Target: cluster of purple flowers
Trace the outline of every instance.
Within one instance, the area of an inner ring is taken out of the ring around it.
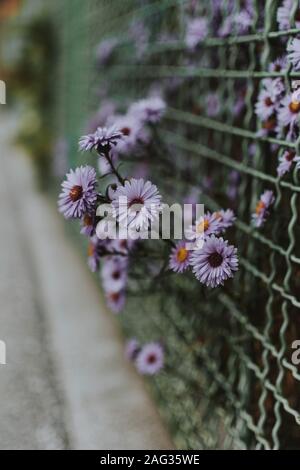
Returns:
[[[98,127],[95,131],[81,137],[79,141],[79,147],[81,151],[95,152],[107,175],[112,177],[112,183],[108,184],[103,192],[98,190],[99,183],[95,169],[88,165],[78,167],[67,174],[58,201],[59,211],[68,219],[79,219],[81,224],[81,233],[89,238],[88,247],[88,264],[92,272],[100,272],[106,299],[111,310],[117,313],[124,307],[130,254],[134,248],[135,242],[122,236],[121,228],[147,229],[149,223],[157,217],[161,204],[161,197],[156,186],[142,178],[122,178],[116,167],[116,162],[120,155],[136,154],[142,143],[146,143],[151,131],[151,126],[157,124],[163,116],[166,106],[164,101],[158,96],[141,100],[131,105],[125,116],[106,116],[106,127]],[[101,219],[97,214],[97,210],[102,203],[109,204],[114,212],[115,218],[120,228],[118,237],[100,236],[106,227],[105,218]],[[109,121],[115,121],[112,126]]]
[[[275,78],[269,78],[262,80],[261,87],[255,107],[256,114],[261,123],[261,128],[258,135],[275,137],[289,142],[290,143],[295,143],[299,136],[300,102],[300,90],[299,83],[295,81],[291,83],[291,87],[287,88],[284,78],[279,77]],[[286,47],[286,54],[283,54],[271,63],[269,69],[270,72],[283,72],[291,67],[295,71],[300,70],[300,39],[296,37],[289,41],[283,36],[281,39],[281,47]],[[279,30],[283,31],[300,27],[300,2],[297,0],[283,0],[277,10],[277,21]],[[278,177],[282,177],[291,170],[294,166],[298,169],[300,166],[300,158],[293,149],[283,149],[279,150],[278,146],[272,145],[271,150],[275,152],[278,156],[277,171]],[[257,227],[261,227],[264,223],[269,214],[269,208],[274,202],[274,196],[273,192],[269,190],[265,190],[261,196],[252,217],[253,224]],[[293,16],[290,14],[294,12]]]
[[[223,284],[226,279],[233,277],[234,272],[238,270],[238,263],[237,250],[233,245],[228,245],[228,241],[217,235],[222,234],[228,228],[232,226],[235,220],[235,216],[232,210],[228,209],[212,213],[208,212],[197,220],[190,229],[187,235],[188,240],[198,241],[202,240],[201,247],[194,249],[190,249],[190,241],[181,241],[172,249],[169,260],[169,268],[175,272],[181,273],[191,268],[197,279],[203,284],[209,287],[214,288]]]
[[[285,82],[282,77],[281,78],[265,79],[262,82],[262,87],[255,107],[256,113],[262,123],[261,133],[265,135],[273,135],[291,142],[295,142],[298,137],[299,133],[300,103],[300,94],[299,85],[296,81],[292,83],[292,91],[286,88]],[[300,40],[296,36],[287,44],[286,48],[287,54],[276,59],[270,66],[270,71],[281,72],[287,69],[290,63],[294,71],[300,70]],[[300,26],[300,5],[299,1],[293,20],[291,17],[291,12],[296,3],[292,0],[284,0],[277,11],[277,19],[279,30],[285,30]],[[277,169],[278,176],[282,176],[290,170],[293,162],[299,167],[299,157],[293,152],[285,151],[279,155],[279,161]]]
[[[225,37],[233,34],[240,35],[248,34],[251,29],[255,15],[256,2],[253,0],[245,0],[238,6],[236,0],[231,0],[224,2],[221,0],[212,0],[210,7],[211,20],[209,25],[207,18],[203,13],[200,5],[192,0],[189,4],[185,38],[185,44],[190,51],[195,51],[198,46],[207,38],[209,33],[216,37]]]
[[[134,363],[138,372],[143,375],[154,375],[161,371],[164,366],[164,349],[160,342],[152,342],[146,343],[142,347],[136,338],[132,338],[127,341],[125,348],[125,355],[127,359]]]
[[[115,165],[116,155],[124,149],[123,141],[130,140],[131,129],[126,127],[120,128],[114,124],[101,128],[97,128],[95,132],[84,136],[79,141],[79,147],[81,151],[95,152],[99,158],[106,162],[108,175],[113,175],[114,179],[102,192],[98,190],[98,181],[95,169],[88,165],[71,170],[66,176],[58,202],[60,212],[67,218],[79,219],[81,223],[81,233],[88,237],[88,265],[92,271],[100,273],[107,303],[112,310],[117,313],[123,309],[125,303],[130,255],[134,250],[136,241],[128,238],[128,230],[134,229],[136,233],[149,229],[152,223],[157,220],[161,209],[161,196],[155,184],[141,178],[123,178]],[[172,271],[180,273],[191,267],[197,279],[206,286],[215,287],[223,284],[238,268],[237,250],[221,237],[217,237],[233,224],[235,217],[230,209],[212,213],[207,213],[190,227],[191,239],[198,241],[201,237],[204,243],[202,248],[192,252],[188,250],[187,241],[181,240],[170,252],[169,267]],[[147,131],[147,126],[152,126],[159,122],[165,110],[165,103],[158,97],[152,99],[145,99],[133,104],[124,118],[126,120],[125,127],[136,119]],[[118,228],[118,237],[111,236],[109,223],[105,218],[98,215],[98,209],[103,204],[108,205]],[[131,152],[135,153],[137,143],[132,141]],[[122,230],[126,230],[126,236],[122,236]]]

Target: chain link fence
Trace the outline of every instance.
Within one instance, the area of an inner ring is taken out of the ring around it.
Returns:
[[[150,292],[145,285],[142,271],[135,267],[126,311],[120,317],[126,334],[146,340],[159,337],[166,345],[167,364],[164,372],[150,382],[178,447],[190,449],[213,448],[299,448],[300,428],[299,370],[291,361],[293,341],[300,335],[299,297],[300,277],[299,228],[299,184],[296,170],[283,179],[276,175],[277,160],[273,153],[292,149],[299,155],[299,138],[294,142],[258,131],[260,126],[254,109],[263,78],[282,77],[287,90],[300,74],[289,67],[282,71],[271,70],[270,65],[286,48],[285,42],[300,33],[293,24],[288,30],[279,30],[275,15],[281,2],[275,0],[253,1],[254,15],[248,30],[243,35],[232,29],[224,36],[216,36],[212,25],[199,51],[189,56],[184,42],[187,18],[195,7],[214,24],[214,2],[174,0],[67,0],[58,3],[54,11],[60,54],[55,88],[56,98],[56,134],[67,142],[69,165],[79,165],[78,139],[85,131],[91,117],[108,98],[124,108],[134,100],[142,98],[156,87],[162,87],[167,98],[168,112],[159,130],[160,140],[172,151],[163,163],[153,160],[151,176],[163,191],[179,202],[195,188],[202,188],[200,200],[211,210],[232,206],[237,214],[235,237],[239,253],[240,269],[234,280],[224,288],[210,291],[204,296],[197,283],[189,278],[178,281],[160,280]],[[255,229],[250,221],[260,195],[266,189],[272,189],[276,197],[272,214],[264,229]],[[97,48],[102,41],[113,41],[113,50],[105,65],[97,66]],[[225,0],[220,5],[223,21],[231,7],[238,13],[246,2]],[[207,97],[217,93],[219,112],[209,114]],[[295,0],[291,13],[292,18],[299,4]]]

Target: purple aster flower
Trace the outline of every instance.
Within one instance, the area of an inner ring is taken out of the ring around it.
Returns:
[[[83,166],[75,168],[77,169],[71,171],[66,175],[66,179],[62,184],[62,191],[60,194],[58,202],[59,211],[67,218],[81,218],[86,213],[92,212],[95,206],[97,199],[97,193],[95,189],[97,184],[96,173],[95,169],[90,166]]]
[[[130,106],[129,110],[129,114],[135,116],[133,117],[140,119],[144,123],[151,123],[155,124],[159,122],[162,118],[166,110],[166,104],[164,100],[159,96],[152,96],[152,97],[138,101]]]
[[[284,86],[283,81],[279,78],[274,79],[265,79],[261,82],[263,87],[259,93],[257,102],[255,106],[255,111],[258,116],[262,121],[266,121],[268,119],[276,112],[280,102],[280,100],[284,92]]]
[[[127,282],[127,269],[128,263],[126,257],[117,256],[113,256],[104,260],[102,264],[101,275],[103,286],[105,291],[110,292],[117,292],[125,289]]]
[[[288,56],[287,56],[292,65],[295,70],[300,70],[300,39],[294,38],[293,38],[291,42],[288,44],[287,48]]]
[[[244,34],[248,32],[251,27],[253,23],[253,14],[252,14],[246,9],[242,9],[241,11],[236,14],[235,14],[233,19],[237,32],[237,34]]]
[[[282,5],[278,8],[277,13],[277,21],[279,25],[279,29],[281,30],[285,30],[289,29],[293,26],[293,22],[291,20],[291,12],[294,6],[294,0],[283,0]],[[298,10],[296,10],[295,17],[295,24],[298,29],[300,26],[300,14],[299,1],[298,3]]]
[[[283,95],[285,91],[285,87],[282,79],[280,77],[274,79],[270,78],[266,78],[262,80],[262,85],[265,90],[269,91],[271,99],[274,101],[276,101]]]
[[[265,89],[262,89],[258,95],[258,99],[255,105],[255,112],[259,118],[263,121],[264,121],[274,114],[274,113],[276,109],[276,103],[272,100],[270,92]]]
[[[212,117],[214,117],[218,115],[220,111],[220,107],[221,108],[219,95],[216,93],[208,93],[205,99],[206,105],[206,110],[207,116]]]
[[[112,145],[116,145],[118,141],[124,137],[124,134],[118,129],[114,126],[107,127],[109,128],[103,127],[104,128],[98,127],[97,129],[93,134],[89,134],[81,137],[79,141],[79,149],[82,151],[89,151],[95,149],[100,153],[103,154],[105,149],[111,149]]]
[[[222,238],[218,238],[213,235],[206,239],[201,249],[193,252],[191,256],[191,263],[194,274],[199,281],[209,287],[215,288],[219,285],[223,285],[225,280],[232,277],[234,272],[238,270],[238,264],[237,249]]]
[[[299,119],[300,107],[300,101],[294,98],[293,94],[289,94],[283,98],[280,104],[280,107],[278,111],[278,124],[281,129],[289,126],[289,131],[292,132],[297,124]]]
[[[252,220],[253,224],[257,227],[261,227],[264,223],[269,214],[269,207],[274,203],[275,197],[274,199],[274,194],[272,190],[265,190],[263,194],[261,196],[256,206],[255,212],[252,216]]]
[[[86,236],[90,237],[94,235],[95,234],[96,226],[96,219],[95,214],[85,213],[82,218],[81,221],[81,229],[80,233]]]
[[[223,232],[228,228],[230,228],[234,223],[236,219],[236,217],[234,213],[231,209],[226,209],[228,210],[221,210],[213,213],[213,214],[218,220],[220,224],[220,231]]]
[[[283,152],[283,153],[279,158],[279,163],[277,169],[277,173],[280,177],[284,175],[285,173],[289,172],[291,168],[296,156],[295,152],[288,150],[287,150]]]
[[[208,23],[206,18],[202,18],[200,17],[193,19],[189,20],[187,27],[186,35],[185,40],[187,47],[191,50],[195,49],[197,45],[198,45],[207,37],[208,33]]]
[[[146,375],[154,375],[162,369],[164,365],[164,351],[162,347],[159,343],[153,342],[147,344],[143,346],[136,359],[136,365],[137,369],[141,374]]]
[[[89,151],[95,148],[96,144],[96,138],[95,133],[93,133],[91,134],[85,135],[80,138],[79,143],[79,149],[82,151]]]
[[[126,138],[119,140],[117,144],[114,149],[115,152],[119,154],[128,154],[135,151],[139,145],[145,145],[149,143],[151,138],[149,130],[145,127],[143,122],[139,113],[134,114],[132,111],[123,116],[115,117],[115,123],[121,131]]]
[[[279,72],[286,69],[287,67],[287,60],[286,56],[283,56],[278,58],[269,65],[269,71],[274,72]]]
[[[169,260],[169,266],[172,271],[180,273],[184,272],[189,266],[189,260],[190,254],[191,252],[187,249],[185,241],[181,241],[172,249],[171,254]]]
[[[116,211],[117,218],[121,226],[139,229],[146,229],[149,227],[149,223],[157,220],[157,218],[161,209],[161,197],[156,186],[149,181],[146,182],[142,179],[135,179],[133,178],[129,181],[125,181],[124,186],[119,185],[113,195],[112,204]]]
[[[130,361],[135,361],[135,360],[141,349],[140,345],[136,338],[131,338],[126,342],[125,349],[125,357]]]
[[[114,292],[110,291],[112,292],[106,292],[105,295],[107,305],[110,310],[115,313],[120,313],[123,309],[125,305],[126,300],[125,291],[118,291]]]
[[[214,234],[218,234],[222,230],[222,226],[219,218],[214,214],[208,212],[203,216],[201,216],[189,230],[186,237],[190,240],[194,239],[198,240],[202,239],[203,240],[210,235]]]

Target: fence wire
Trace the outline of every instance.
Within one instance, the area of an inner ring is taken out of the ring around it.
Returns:
[[[84,133],[88,121],[107,96],[125,108],[132,100],[143,98],[155,86],[163,86],[167,93],[168,113],[158,132],[165,146],[172,149],[168,175],[155,162],[151,170],[156,183],[176,200],[180,200],[197,186],[202,188],[201,200],[211,211],[231,205],[237,213],[236,238],[241,266],[238,274],[228,287],[203,295],[189,279],[171,284],[162,280],[151,294],[143,287],[142,273],[136,272],[126,311],[121,318],[126,335],[147,340],[161,337],[166,343],[167,361],[166,370],[151,382],[162,412],[168,422],[178,447],[190,449],[212,448],[257,449],[299,448],[300,428],[299,370],[291,363],[292,344],[300,330],[299,297],[300,276],[299,227],[298,221],[300,187],[296,170],[284,179],[277,177],[273,149],[299,151],[300,140],[293,142],[259,133],[254,107],[263,78],[283,77],[286,87],[290,89],[292,79],[300,76],[289,67],[284,71],[270,71],[270,64],[282,51],[282,38],[291,38],[300,33],[300,29],[277,30],[276,11],[281,2],[275,0],[255,1],[255,15],[248,33],[240,35],[233,30],[225,37],[216,37],[212,30],[192,59],[187,55],[184,41],[187,13],[192,2],[210,19],[213,14],[213,2],[173,0],[65,0],[58,3],[56,11],[57,36],[60,43],[60,58],[56,91],[57,97],[57,135],[67,139],[69,150],[69,163],[74,166],[80,161],[77,149],[78,137]],[[271,219],[262,230],[254,228],[249,219],[263,189],[272,189],[276,197]],[[118,39],[112,64],[98,69],[95,65],[95,51],[100,41],[112,38]],[[208,117],[206,112],[206,97],[217,91],[222,106],[217,117]],[[149,34],[148,45],[137,57],[134,29]],[[222,8],[225,16],[231,2],[238,13],[244,1],[224,1]],[[242,107],[237,118],[234,110],[240,103]],[[235,194],[228,194],[228,186],[235,187]],[[295,13],[299,2],[295,1],[291,14]]]

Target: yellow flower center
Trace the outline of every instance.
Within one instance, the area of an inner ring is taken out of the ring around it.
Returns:
[[[289,108],[292,113],[298,113],[300,110],[300,102],[298,101],[293,101],[289,104]]]
[[[94,255],[94,246],[91,242],[88,246],[87,253],[89,258],[90,257]]]
[[[260,201],[257,203],[256,210],[256,214],[259,215],[265,207],[265,206],[264,202]]]
[[[177,260],[178,262],[182,263],[187,259],[188,255],[188,250],[186,248],[182,247],[177,251],[177,256],[176,254]]]
[[[197,225],[196,229],[197,233],[202,233],[208,230],[209,226],[209,221],[206,219],[202,221]]]

